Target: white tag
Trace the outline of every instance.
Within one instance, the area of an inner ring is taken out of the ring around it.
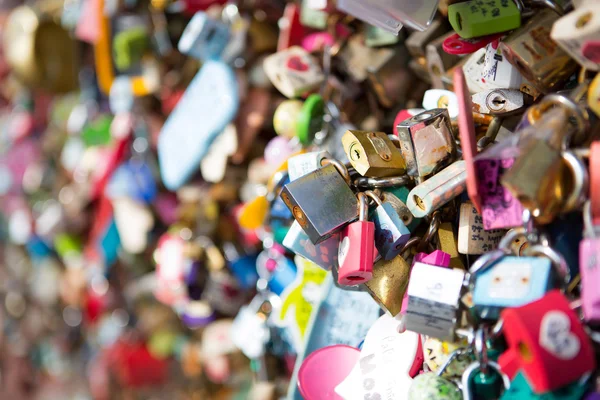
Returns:
[[[477,255],[485,253],[495,249],[506,232],[507,231],[501,229],[489,230],[485,230],[483,224],[483,219],[474,206],[470,203],[463,203],[460,208],[458,243],[458,251],[462,254]]]
[[[412,380],[409,373],[418,349],[419,335],[410,331],[398,332],[400,321],[388,314],[383,314],[369,330],[364,341],[359,361],[345,380],[336,387],[336,392],[345,399],[389,399],[400,400],[407,399],[409,390]]]
[[[576,357],[579,353],[581,345],[579,338],[570,330],[571,324],[569,317],[563,312],[554,310],[545,314],[541,322],[539,343],[542,347],[555,356],[564,360],[570,360]]]
[[[201,170],[203,178],[208,182],[217,183],[224,179],[228,158],[236,152],[238,147],[237,134],[235,126],[233,124],[229,124],[219,136],[214,141],[211,145],[206,155],[201,162]]]
[[[250,359],[254,359],[258,358],[264,354],[264,350],[265,344],[270,340],[270,334],[263,318],[260,317],[247,306],[243,306],[235,318],[231,328],[231,339],[236,346]]]
[[[154,225],[154,218],[149,208],[145,205],[128,198],[125,197],[112,200],[114,212],[115,222],[123,248],[128,252],[134,254],[138,254],[146,250],[148,233]]]

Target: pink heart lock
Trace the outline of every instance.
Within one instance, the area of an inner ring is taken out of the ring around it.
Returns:
[[[348,376],[360,357],[360,350],[351,346],[343,345],[335,345],[322,348],[310,354],[303,362],[298,373],[298,387],[303,398],[307,400],[342,400],[344,399],[335,392],[335,388]]]

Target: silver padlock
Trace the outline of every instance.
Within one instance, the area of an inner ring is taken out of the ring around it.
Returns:
[[[435,266],[418,262],[413,265],[408,288],[408,305],[404,319],[406,329],[425,335],[434,337],[442,340],[455,341],[455,331],[459,318],[460,301],[463,289],[463,283],[465,275],[463,271]]]

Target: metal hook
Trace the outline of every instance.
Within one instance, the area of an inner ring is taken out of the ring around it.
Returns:
[[[584,201],[589,189],[589,176],[587,169],[582,160],[573,153],[569,151],[562,153],[562,158],[567,165],[573,176],[574,185],[573,189],[565,201],[563,208],[563,212],[571,212],[579,209]]]

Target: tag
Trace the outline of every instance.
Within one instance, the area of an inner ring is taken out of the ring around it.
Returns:
[[[168,189],[174,190],[180,187],[195,171],[198,165],[208,151],[210,145],[215,138],[234,117],[238,107],[238,95],[236,78],[231,68],[225,64],[217,61],[207,61],[200,70],[190,84],[179,102],[165,123],[159,135],[158,142],[158,155],[162,180]]]
[[[336,387],[343,379],[347,377],[351,370],[358,360],[360,353],[358,349],[345,345],[333,345],[317,350],[304,360],[298,374],[298,387],[304,398],[309,399],[327,398],[333,400],[342,400],[344,399],[335,393]]]
[[[294,348],[298,351],[303,348],[305,336],[309,320],[315,306],[323,295],[323,284],[328,273],[313,263],[299,256],[295,256],[294,261],[297,268],[297,273],[294,281],[285,288],[280,296],[282,304],[280,313],[274,316],[274,321],[280,325],[285,326],[291,335]]]
[[[460,215],[458,239],[458,249],[461,254],[465,254],[476,255],[485,253],[495,249],[507,231],[503,230],[493,230],[485,231],[483,224],[483,220],[475,208],[471,203],[463,203],[460,208]]]
[[[207,153],[201,161],[200,167],[204,180],[208,182],[215,183],[221,182],[224,178],[229,157],[235,153],[238,147],[236,126],[230,123],[221,134],[214,140]]]
[[[344,381],[336,388],[336,392],[345,399],[364,398],[392,398],[397,400],[408,399],[408,393],[412,379],[409,374],[413,361],[417,354],[419,339],[419,335],[410,331],[399,332],[400,321],[388,314],[383,314],[369,330],[363,344],[358,362]]]
[[[296,387],[296,377],[304,359],[313,352],[321,348],[337,344],[345,344],[351,346],[355,346],[362,341],[371,325],[378,319],[380,309],[368,293],[342,290],[333,285],[333,278],[328,274],[323,287],[326,292],[322,301],[317,307],[310,320],[306,335],[306,347],[298,353],[293,377],[289,387],[288,398],[299,400],[303,399]],[[357,315],[362,316],[357,319]]]
[[[235,318],[231,328],[231,339],[236,346],[250,359],[256,359],[262,356],[265,350],[265,345],[270,339],[270,335],[268,327],[266,326],[264,318],[252,310],[247,306],[243,306]]]

